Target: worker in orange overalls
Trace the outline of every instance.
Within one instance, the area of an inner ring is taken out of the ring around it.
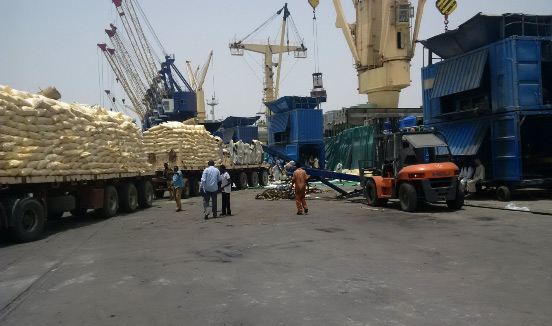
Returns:
[[[296,165],[297,169],[294,171],[292,179],[294,181],[295,187],[297,211],[297,215],[302,215],[303,208],[306,214],[308,213],[308,209],[305,198],[307,185],[307,181],[308,177],[305,171],[301,167],[301,163],[297,160]]]

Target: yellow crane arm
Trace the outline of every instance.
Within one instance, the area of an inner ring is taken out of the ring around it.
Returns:
[[[188,77],[188,78],[192,84],[192,86],[191,84],[193,90],[196,91],[198,87],[197,86],[197,82],[195,76],[195,75],[192,70],[190,61],[186,61],[186,69]]]
[[[212,49],[205,64],[200,78],[199,77],[199,82],[197,83],[197,87],[200,91],[202,88],[202,86],[204,82],[208,69],[213,53]]]
[[[360,65],[360,60],[356,46],[353,37],[351,33],[351,29],[349,25],[346,20],[344,12],[340,0],[333,0],[334,6],[337,14],[335,26],[342,29],[345,38],[350,49],[354,59],[357,66]]]
[[[414,30],[412,38],[412,47],[411,45],[412,52],[411,56],[413,57],[415,53],[415,44],[418,38],[418,35],[419,31],[424,8],[426,0],[418,0],[418,4],[417,8],[415,24]]]

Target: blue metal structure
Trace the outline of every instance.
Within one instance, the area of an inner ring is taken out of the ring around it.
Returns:
[[[487,16],[479,14],[464,24],[456,31],[436,36],[423,42],[428,48],[448,59],[422,68],[424,126],[445,133],[453,154],[461,164],[471,162],[475,158],[480,158],[486,168],[487,178],[496,184],[512,188],[529,185],[552,184],[552,142],[548,141],[552,119],[552,16],[535,16],[519,15]]]
[[[154,87],[147,90],[147,94],[149,95],[151,108],[150,113],[146,114],[144,129],[147,129],[155,125],[168,121],[183,121],[197,116],[197,103],[196,94],[174,63],[175,61],[174,57],[166,55],[165,62],[161,63],[161,68],[159,71],[164,90],[164,94],[160,94]],[[182,86],[179,81],[183,84]]]
[[[253,117],[238,117],[230,116],[225,119],[222,123],[223,130],[221,137],[226,145],[229,141],[237,142],[241,140],[242,142],[251,144],[253,140],[258,140],[258,126],[254,124],[260,118],[259,116]]]
[[[268,146],[282,157],[288,157],[295,161],[306,162],[312,157],[318,157],[321,169],[324,167],[323,115],[322,110],[316,109],[319,103],[316,98],[308,97],[287,96],[265,104],[273,114],[268,117]]]

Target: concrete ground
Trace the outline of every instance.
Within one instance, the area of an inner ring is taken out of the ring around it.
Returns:
[[[184,212],[174,213],[175,204],[166,200],[157,200],[152,208],[104,220],[90,213],[84,218],[68,218],[47,223],[45,238],[32,243],[16,244],[3,240],[0,246],[0,322],[3,326],[18,325],[550,325],[552,318],[552,218],[549,200],[533,201],[545,213],[525,212],[499,209],[506,202],[490,208],[472,204],[452,213],[443,205],[425,205],[416,213],[401,212],[396,201],[381,209],[365,206],[360,198],[337,198],[334,192],[311,195],[309,215],[296,216],[294,201],[266,201],[253,199],[261,190],[246,190],[232,193],[233,216],[204,221],[200,198],[184,200]]]

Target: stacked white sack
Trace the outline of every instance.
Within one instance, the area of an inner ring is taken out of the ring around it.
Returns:
[[[155,126],[144,132],[144,141],[146,152],[155,154],[156,167],[161,168],[163,163],[168,163],[172,167],[173,163],[181,168],[197,166],[206,166],[208,161],[213,160],[216,164],[220,164],[222,158],[219,143],[205,128],[203,125],[186,125],[180,122],[170,121],[172,122],[165,122]],[[174,162],[169,159],[169,154],[172,150],[176,154],[177,160]]]
[[[143,172],[150,169],[143,149],[139,127],[134,124],[131,118],[120,113],[109,112],[99,106],[91,107],[87,105],[57,101],[42,96],[14,90],[9,87],[0,85],[0,176],[45,176],[134,172]]]

